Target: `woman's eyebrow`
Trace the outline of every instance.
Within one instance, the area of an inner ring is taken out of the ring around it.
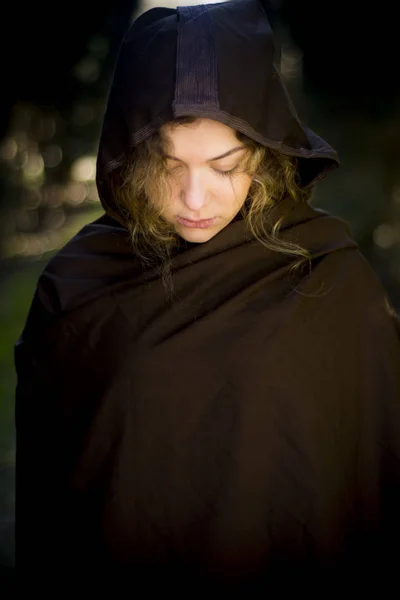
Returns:
[[[233,154],[234,153],[238,152],[240,150],[245,149],[245,146],[239,146],[234,148],[219,156],[211,158],[206,160],[206,162],[211,162],[222,159]],[[178,158],[167,154],[164,154],[164,158],[165,158],[182,162],[181,159]]]

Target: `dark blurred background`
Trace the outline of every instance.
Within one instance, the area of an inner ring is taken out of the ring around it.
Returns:
[[[85,224],[101,214],[94,178],[97,144],[109,86],[120,42],[132,19],[139,11],[154,5],[175,6],[186,2],[123,0],[102,3],[89,0],[70,0],[64,4],[40,1],[9,3],[2,7],[1,31],[0,192],[0,566],[0,585],[3,592],[12,585],[14,572],[14,480],[15,452],[14,407],[15,374],[13,360],[13,347],[23,327],[38,277],[50,257]],[[347,220],[362,252],[378,274],[398,312],[400,308],[400,121],[399,39],[393,4],[385,1],[366,3],[352,1],[329,3],[313,0],[264,0],[277,40],[277,61],[301,119],[336,148],[341,159],[341,167],[317,186],[311,203]]]

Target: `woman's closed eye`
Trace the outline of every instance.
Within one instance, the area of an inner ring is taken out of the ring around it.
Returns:
[[[218,169],[214,169],[216,168],[212,169],[218,174],[225,177],[232,177],[238,170],[238,166],[236,166],[228,170]]]
[[[218,169],[214,167],[211,167],[211,170],[218,175],[224,177],[231,177],[239,171],[239,165],[235,165],[234,167],[230,168],[222,168]],[[185,166],[181,164],[170,164],[166,163],[165,166],[167,173],[172,174],[179,174]]]

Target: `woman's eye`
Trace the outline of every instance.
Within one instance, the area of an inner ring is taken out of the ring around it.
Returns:
[[[234,173],[238,171],[238,167],[237,165],[231,169],[226,170],[222,169],[217,169],[213,168],[213,171],[217,174],[223,177],[232,177]],[[165,168],[167,173],[172,175],[172,174],[176,175],[178,174],[182,171],[183,167],[182,165],[173,165],[165,164]]]
[[[229,170],[224,170],[214,169],[215,172],[222,176],[227,177],[231,177],[237,170],[237,166],[235,166],[235,167]]]
[[[182,169],[182,165],[176,165],[172,166],[170,165],[165,165],[166,171],[169,173],[175,173]]]

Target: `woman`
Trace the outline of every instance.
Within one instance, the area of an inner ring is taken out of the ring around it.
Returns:
[[[312,186],[339,164],[334,150],[298,120],[273,63],[273,36],[262,6],[255,0],[238,0],[214,5],[151,9],[135,21],[122,44],[102,130],[97,163],[97,184],[105,215],[85,227],[50,261],[40,278],[26,326],[16,346],[17,412],[16,568],[43,586],[86,583],[91,590],[142,585],[187,593],[234,589],[265,591],[278,582],[281,591],[303,583],[309,593],[323,581],[340,586],[350,578],[359,586],[390,575],[398,557],[400,468],[400,345],[396,316],[376,275],[360,253],[345,222],[308,204]]]

